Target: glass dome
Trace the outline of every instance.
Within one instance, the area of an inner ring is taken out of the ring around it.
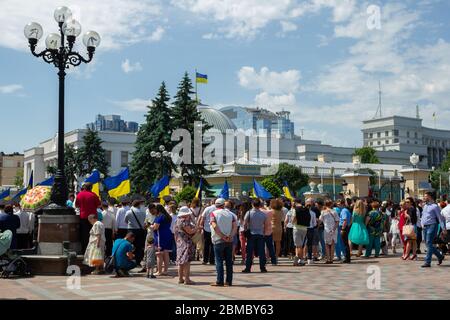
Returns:
[[[222,133],[226,133],[226,130],[237,130],[236,126],[234,124],[225,114],[218,110],[210,107],[200,106],[199,105],[198,109],[202,116],[205,121],[214,128],[222,132]]]

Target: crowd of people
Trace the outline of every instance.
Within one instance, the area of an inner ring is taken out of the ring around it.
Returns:
[[[114,269],[118,277],[129,276],[130,271],[137,268],[150,279],[167,275],[171,265],[178,265],[179,284],[192,285],[196,283],[191,279],[191,262],[198,261],[205,265],[215,265],[217,278],[212,286],[231,286],[233,282],[233,265],[242,264],[242,273],[253,272],[253,264],[258,258],[259,270],[267,273],[267,265],[278,266],[280,257],[287,257],[295,267],[319,263],[351,263],[353,257],[369,258],[384,255],[396,255],[398,250],[402,251],[401,260],[417,260],[419,255],[425,253],[423,268],[430,267],[433,254],[441,265],[448,251],[450,224],[450,203],[436,201],[433,193],[426,193],[423,200],[408,198],[397,204],[391,202],[368,198],[305,200],[272,199],[267,201],[261,199],[229,200],[218,198],[203,202],[196,198],[189,203],[178,203],[173,199],[161,204],[160,199],[149,201],[139,197],[132,198],[124,197],[118,203],[113,199],[103,203],[92,191],[92,184],[86,183],[77,195],[70,195],[68,205],[74,207],[80,217],[80,235],[85,264],[92,268],[93,273],[100,274],[104,272],[105,259],[114,261]],[[29,247],[33,228],[33,214],[23,212],[18,204],[15,209],[11,206],[0,206],[0,231],[9,230],[13,232],[13,248]]]

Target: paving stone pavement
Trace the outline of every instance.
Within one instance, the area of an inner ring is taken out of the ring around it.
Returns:
[[[148,279],[141,274],[135,273],[129,278],[116,278],[109,275],[89,275],[80,277],[80,288],[71,288],[74,278],[59,276],[39,276],[23,279],[0,279],[0,299],[65,300],[91,300],[140,299],[163,300],[180,299],[193,300],[205,299],[224,300],[236,299],[263,300],[271,299],[275,300],[356,299],[372,300],[419,299],[431,300],[450,299],[450,259],[444,261],[443,266],[437,266],[434,260],[432,268],[424,269],[420,268],[423,256],[417,261],[402,261],[398,255],[371,259],[355,258],[351,265],[336,263],[326,266],[322,261],[310,266],[294,267],[288,259],[282,258],[278,266],[268,266],[268,273],[262,275],[256,267],[251,274],[241,274],[243,267],[237,263],[234,267],[234,287],[210,287],[215,280],[215,267],[194,262],[192,268],[192,278],[197,284],[193,286],[179,285],[177,281],[176,270],[174,266],[169,269],[171,276]],[[370,281],[371,289],[368,288],[368,277],[374,277],[373,270],[380,272],[380,288],[376,288],[376,282]]]

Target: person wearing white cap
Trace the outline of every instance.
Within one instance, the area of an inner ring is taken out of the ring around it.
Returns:
[[[176,222],[174,228],[174,233],[176,244],[177,255],[176,259],[176,263],[178,266],[179,284],[191,285],[196,284],[190,280],[190,264],[195,258],[196,247],[195,246],[192,239],[193,235],[197,232],[195,225],[191,219],[191,210],[186,206],[184,206],[179,209]]]
[[[214,246],[217,276],[217,282],[210,284],[213,286],[232,286],[233,270],[233,238],[237,231],[237,220],[235,215],[229,210],[225,208],[225,200],[222,198],[218,198],[215,202],[216,209],[212,212],[210,217],[211,233],[212,242]],[[226,271],[226,278],[224,284],[224,271],[223,262],[225,259]]]

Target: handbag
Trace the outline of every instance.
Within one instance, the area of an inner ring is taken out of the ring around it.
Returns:
[[[409,225],[404,225],[402,230],[403,236],[410,240],[414,240],[416,239],[416,235],[414,226],[411,224],[407,224]]]
[[[200,232],[196,232],[192,237],[191,239],[194,244],[197,245],[201,240],[202,242],[202,234]]]
[[[103,254],[102,254],[101,250],[97,247],[96,246],[93,250],[93,254],[89,261],[90,265],[95,266],[103,266],[104,262]]]

